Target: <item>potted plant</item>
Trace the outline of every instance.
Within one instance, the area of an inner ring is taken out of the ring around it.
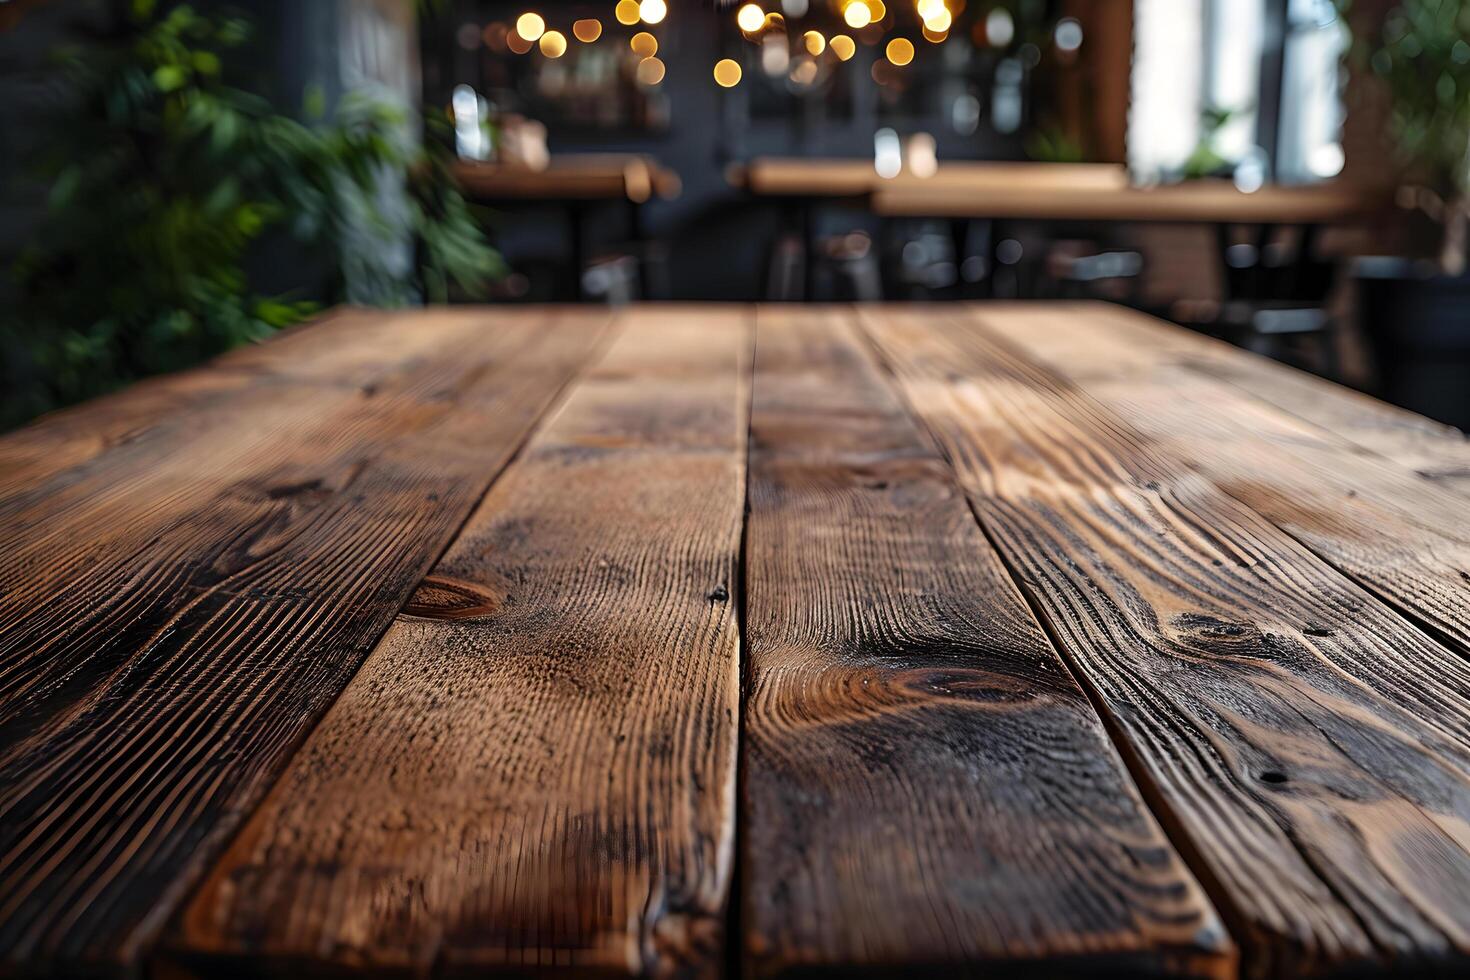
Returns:
[[[1358,263],[1365,329],[1377,355],[1380,393],[1390,400],[1464,428],[1470,422],[1470,278],[1465,275],[1470,246],[1470,3],[1465,0],[1395,0],[1378,23],[1370,26],[1348,9],[1352,0],[1338,0],[1345,21],[1358,29],[1351,53],[1353,67],[1382,86],[1389,105],[1388,131],[1402,166],[1399,202],[1432,221],[1438,233],[1437,261],[1378,259]]]

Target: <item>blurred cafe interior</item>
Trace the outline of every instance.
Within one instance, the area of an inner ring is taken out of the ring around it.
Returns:
[[[336,4],[249,3],[266,90],[278,105],[294,105],[323,76],[331,103],[368,84],[413,110],[424,141],[443,144],[442,169],[485,242],[482,289],[468,290],[458,274],[417,297],[513,303],[725,300],[941,302],[970,299],[1099,299],[1130,305],[1462,426],[1470,422],[1470,294],[1465,276],[1466,141],[1470,131],[1470,14],[1457,0],[528,0],[342,0]],[[0,2],[0,86],[20,93],[40,51],[66,31],[65,0]],[[6,192],[7,252],[16,252],[38,218],[36,185]],[[297,259],[255,260],[249,266],[288,291]],[[347,273],[313,295],[365,301]],[[24,129],[23,98],[10,98],[5,126]]]

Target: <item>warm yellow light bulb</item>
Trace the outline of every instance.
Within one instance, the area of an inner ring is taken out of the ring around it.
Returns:
[[[528,41],[537,41],[545,31],[545,21],[541,16],[535,13],[529,12],[519,16],[516,21],[516,31],[519,36]]]
[[[560,31],[551,30],[542,34],[539,40],[539,44],[542,54],[550,58],[557,58],[562,56],[567,48],[567,39]]]
[[[900,67],[908,65],[914,58],[914,44],[905,38],[893,38],[886,47],[886,56],[889,62]]]
[[[753,3],[749,3],[739,8],[736,15],[736,23],[740,30],[746,33],[753,33],[759,30],[765,21],[765,14],[761,7]]]
[[[856,49],[855,42],[846,35],[837,35],[830,39],[829,47],[841,61],[846,61],[853,57]]]
[[[591,43],[596,41],[602,33],[602,26],[599,20],[593,19],[579,19],[573,23],[573,35],[580,41],[584,43]]]
[[[843,14],[845,23],[853,29],[860,29],[867,26],[872,21],[871,12],[867,5],[859,0],[854,0],[845,9]]]
[[[742,70],[739,64],[731,59],[722,59],[715,64],[713,73],[716,83],[723,88],[731,88],[738,84],[742,77]]]
[[[639,5],[640,19],[647,24],[657,24],[663,21],[667,14],[667,6],[665,0],[641,0]]]
[[[615,18],[621,25],[630,26],[639,22],[640,14],[638,0],[618,0],[615,9]]]
[[[823,35],[819,31],[813,30],[808,30],[803,36],[804,44],[808,53],[815,57],[819,55],[825,50],[827,42]]]

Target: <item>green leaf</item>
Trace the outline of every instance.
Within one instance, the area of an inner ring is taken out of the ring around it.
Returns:
[[[187,80],[187,74],[184,68],[177,65],[162,65],[155,69],[152,75],[153,81],[158,90],[165,93],[175,91],[184,85]]]

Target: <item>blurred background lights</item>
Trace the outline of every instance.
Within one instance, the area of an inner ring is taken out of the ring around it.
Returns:
[[[643,58],[653,57],[658,51],[658,41],[650,32],[639,32],[631,38],[629,44],[633,52]]]
[[[809,30],[803,36],[804,45],[808,53],[814,56],[820,55],[826,49],[826,41],[823,35],[819,31],[813,30]]]
[[[737,12],[736,19],[737,26],[745,33],[754,33],[760,30],[765,20],[765,12],[757,5],[752,3],[741,6]]]
[[[855,44],[851,38],[846,35],[837,35],[830,40],[829,46],[840,61],[846,61],[853,57],[856,49]]]
[[[636,79],[640,84],[650,87],[655,86],[662,82],[665,74],[665,67],[662,61],[655,57],[648,57],[639,62],[636,71]]]
[[[561,32],[553,30],[544,32],[539,39],[539,44],[542,55],[552,58],[562,57],[567,48],[567,39]]]
[[[518,32],[510,32],[505,39],[506,46],[515,54],[525,54],[531,50],[535,42],[525,38]]]
[[[1065,52],[1073,52],[1079,49],[1083,41],[1083,30],[1079,21],[1075,18],[1067,17],[1057,23],[1054,33],[1054,40],[1058,49]]]
[[[867,26],[872,20],[871,12],[866,4],[855,0],[847,5],[843,14],[845,23],[851,28],[860,29]]]
[[[809,4],[808,0],[782,0],[781,5],[783,13],[788,16],[798,18],[805,16],[808,12],[809,8]]]
[[[886,46],[885,53],[888,61],[894,65],[900,67],[908,65],[914,58],[914,46],[908,39],[899,37],[890,40]]]
[[[713,73],[716,83],[723,88],[732,88],[740,82],[742,75],[742,69],[736,61],[727,58],[719,61],[715,64]]]
[[[886,7],[882,0],[866,0],[866,5],[869,10],[871,23],[879,23],[886,15]]]
[[[615,9],[615,18],[621,25],[630,26],[639,22],[640,16],[640,8],[638,0],[618,0]]]
[[[641,0],[639,7],[641,21],[651,25],[661,23],[667,15],[667,6],[665,0]]]
[[[572,30],[575,37],[583,43],[591,43],[596,41],[602,33],[602,26],[599,20],[593,19],[580,19],[574,22]]]
[[[885,127],[876,131],[874,137],[875,169],[880,178],[889,179],[898,176],[902,168],[902,149],[900,140],[895,130]]]
[[[985,38],[992,47],[1005,47],[1013,40],[1015,35],[1014,22],[1009,12],[1002,8],[996,8],[989,13],[985,20]]]
[[[942,8],[923,22],[926,29],[935,34],[946,34],[952,24],[952,16],[948,10]]]
[[[545,31],[545,21],[540,15],[532,12],[520,14],[516,21],[516,32],[521,38],[531,42],[537,41]]]

